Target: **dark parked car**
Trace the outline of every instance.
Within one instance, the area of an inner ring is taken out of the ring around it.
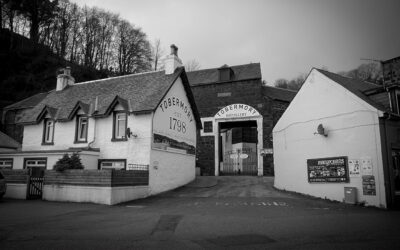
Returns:
[[[6,181],[4,176],[1,172],[0,170],[0,198],[2,198],[6,191]]]

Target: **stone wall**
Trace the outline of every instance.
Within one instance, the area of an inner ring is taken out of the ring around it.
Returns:
[[[272,148],[272,131],[273,127],[290,103],[271,99],[262,95],[262,84],[261,79],[254,79],[256,80],[239,81],[219,83],[192,86],[192,91],[194,95],[197,107],[202,118],[207,117],[212,117],[222,108],[228,105],[236,103],[241,103],[249,105],[257,109],[263,117],[263,142],[264,148]],[[202,136],[198,135],[197,157],[196,166],[201,168],[201,175],[214,175],[215,161],[214,163],[215,153],[214,136]],[[273,175],[273,156],[264,156],[264,175]]]

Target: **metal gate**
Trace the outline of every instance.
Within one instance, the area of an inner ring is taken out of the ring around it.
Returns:
[[[42,198],[43,184],[44,177],[30,176],[28,188],[28,195],[27,199],[40,199]]]
[[[250,148],[243,148],[239,149],[230,151],[226,151],[224,155],[223,164],[220,170],[220,175],[258,175],[257,152]]]

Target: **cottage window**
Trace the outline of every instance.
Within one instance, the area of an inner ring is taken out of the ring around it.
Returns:
[[[78,116],[77,119],[76,137],[75,140],[77,142],[87,142],[88,123],[88,117],[82,116]]]
[[[126,140],[126,136],[127,120],[127,114],[124,112],[119,112],[114,114],[114,120],[113,125],[114,123],[113,136],[113,140]]]
[[[13,159],[0,159],[0,169],[12,169],[13,165]]]
[[[49,119],[45,119],[44,122],[44,128],[43,139],[43,143],[41,144],[53,144],[54,132],[54,121]]]
[[[126,160],[98,160],[100,161],[99,168],[102,169],[112,169],[121,170],[126,169]]]

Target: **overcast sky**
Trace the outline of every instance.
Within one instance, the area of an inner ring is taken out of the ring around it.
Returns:
[[[169,45],[173,43],[179,47],[179,57],[185,62],[195,58],[200,64],[202,69],[219,67],[224,64],[233,65],[260,62],[263,79],[272,85],[277,78],[291,79],[302,73],[308,73],[312,67],[326,67],[333,72],[352,69],[364,62],[359,58],[368,58],[385,60],[400,56],[400,0],[70,0],[81,5],[96,6],[118,14],[143,30],[151,42],[159,37],[165,51],[169,53]]]

